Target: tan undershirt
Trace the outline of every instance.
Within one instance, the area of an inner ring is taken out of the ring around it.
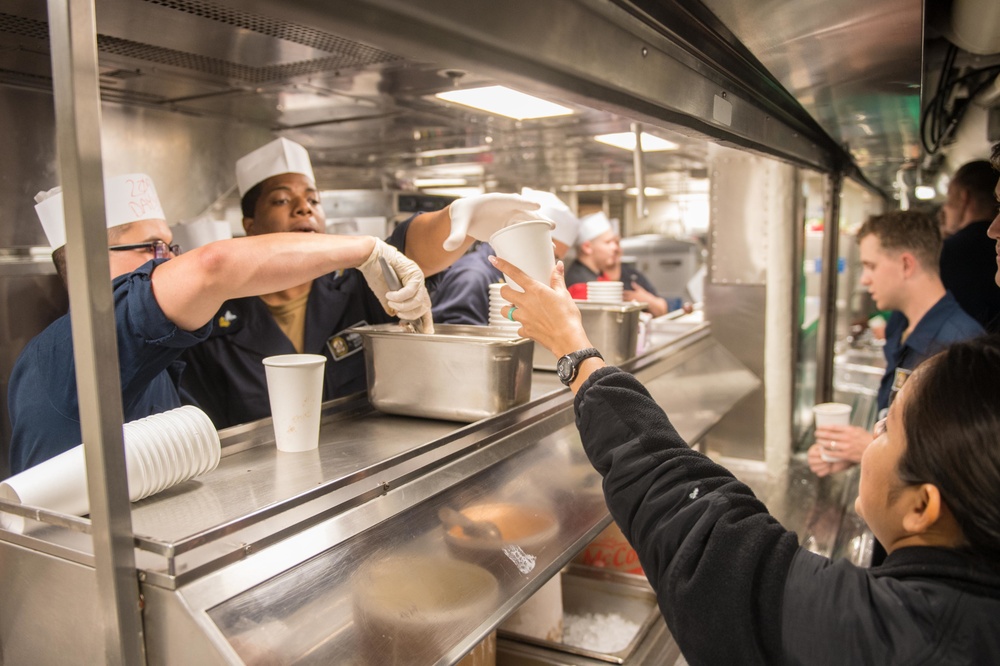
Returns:
[[[302,295],[294,299],[278,305],[266,304],[279,327],[292,343],[297,353],[303,353],[306,314],[306,310],[311,285]]]

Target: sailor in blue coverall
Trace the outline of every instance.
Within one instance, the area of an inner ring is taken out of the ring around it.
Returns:
[[[327,400],[366,390],[365,369],[359,336],[349,329],[360,324],[377,324],[391,320],[356,272],[348,270],[305,282],[280,292],[225,302],[215,315],[216,325],[209,340],[184,355],[188,365],[181,387],[207,412],[219,429],[270,416],[263,359],[269,356],[290,353],[322,354],[326,359],[323,399]],[[302,145],[280,138],[240,159],[236,168],[246,233],[251,237],[266,238],[271,234],[290,231],[323,234],[325,221],[308,155]],[[395,229],[387,243],[410,257],[428,276],[441,272],[461,257],[474,240],[485,240],[503,226],[532,218],[539,205],[513,194],[489,194],[459,199],[443,210],[416,215]]]
[[[143,174],[131,174],[108,180],[105,193],[110,265],[113,287],[124,421],[129,421],[180,406],[177,384],[183,366],[177,360],[183,351],[208,337],[216,310],[226,299],[286,289],[307,280],[355,266],[381,298],[375,299],[410,319],[429,318],[430,304],[419,267],[389,245],[370,237],[307,237],[301,234],[275,234],[267,238],[243,238],[218,241],[171,259],[178,253],[151,180]],[[57,320],[28,344],[16,362],[11,375],[9,405],[12,426],[11,467],[15,474],[82,443],[69,314]],[[65,277],[65,230],[61,192],[41,193],[36,208],[50,243],[58,271]],[[401,278],[404,287],[388,293],[377,262],[383,257]]]

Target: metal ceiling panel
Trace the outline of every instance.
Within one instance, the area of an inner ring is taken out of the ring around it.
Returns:
[[[923,20],[923,0],[765,0],[749,3],[742,0],[702,0],[717,17],[834,139],[845,145],[868,179],[890,192],[897,168],[919,159],[919,125]]]

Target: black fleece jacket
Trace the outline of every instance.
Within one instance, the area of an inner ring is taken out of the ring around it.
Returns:
[[[795,534],[784,529],[753,494],[727,470],[687,446],[642,385],[631,375],[612,367],[596,371],[579,391],[575,404],[577,424],[587,455],[604,478],[604,490],[611,514],[637,552],[668,625],[690,666],[741,664],[1000,664],[1000,578],[994,566],[952,549],[908,548],[895,551],[880,568],[862,569],[844,561],[834,562],[800,548]]]

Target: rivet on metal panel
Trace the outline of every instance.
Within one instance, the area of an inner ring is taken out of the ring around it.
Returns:
[[[146,579],[146,573],[142,571],[140,571],[138,575],[138,580],[141,581],[145,581]]]
[[[247,544],[243,546],[244,555],[248,555],[252,553],[253,547],[251,544]]]
[[[641,52],[642,56],[645,57],[648,55],[648,50],[646,47],[642,47]]]
[[[723,99],[726,99],[727,97],[727,93],[724,91],[720,93],[720,94]]]
[[[383,495],[387,494],[391,488],[389,483],[385,482],[380,482],[380,484],[381,490]]]

